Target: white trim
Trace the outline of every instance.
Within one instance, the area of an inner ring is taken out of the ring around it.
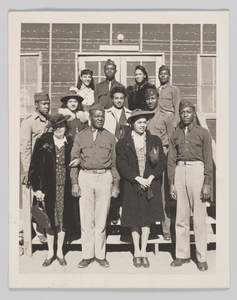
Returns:
[[[143,25],[141,22],[140,27],[140,50],[138,51],[142,52],[143,50]]]
[[[33,53],[20,53],[20,56],[38,56],[42,53],[40,52],[37,52]]]
[[[200,24],[200,53],[203,54],[203,24]]]
[[[173,25],[171,22],[170,27],[170,74],[171,72],[170,81],[170,85],[172,85],[173,69]]]
[[[78,56],[163,56],[166,54],[164,53],[151,53],[129,52],[76,52],[74,53]]]
[[[51,100],[51,96],[52,80],[52,23],[50,23],[49,36],[49,96]],[[51,111],[51,105],[50,107],[50,113]]]
[[[82,23],[80,23],[79,38],[79,49],[81,53],[82,51]]]

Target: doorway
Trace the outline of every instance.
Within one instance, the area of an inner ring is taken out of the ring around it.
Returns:
[[[134,75],[134,71],[136,66],[140,64],[144,66],[148,74],[150,83],[155,84],[158,88],[159,84],[158,75],[157,77],[159,67],[164,63],[164,54],[159,54],[141,55],[141,53],[137,54],[112,54],[107,53],[102,55],[88,55],[79,53],[81,54],[77,54],[76,70],[76,74],[75,83],[76,83],[81,70],[88,68],[93,71],[93,76],[95,84],[105,80],[104,70],[104,66],[107,60],[110,59],[115,62],[117,67],[117,71],[115,76],[117,81],[121,82],[125,87],[135,84]]]

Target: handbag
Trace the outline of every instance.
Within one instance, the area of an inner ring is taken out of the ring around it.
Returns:
[[[44,201],[41,201],[42,205],[42,208],[39,207],[39,201],[36,202],[38,203],[31,208],[31,213],[36,222],[43,228],[46,229],[51,227],[50,221],[48,215],[46,213],[45,205]]]

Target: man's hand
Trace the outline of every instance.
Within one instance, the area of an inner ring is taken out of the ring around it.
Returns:
[[[41,190],[39,190],[34,193],[37,201],[43,201],[44,199],[44,195]]]
[[[23,171],[21,175],[21,182],[23,185],[27,185],[28,179],[28,171]]]
[[[176,189],[174,185],[170,185],[170,194],[171,198],[174,198],[172,199],[177,200],[177,194]]]
[[[117,187],[116,186],[112,186],[111,191],[111,197],[116,198],[117,198],[119,193],[120,193],[120,189]]]
[[[76,158],[70,162],[69,167],[75,167],[79,166],[80,162],[80,158]]]
[[[203,184],[202,190],[201,193],[201,199],[205,201],[209,198],[210,198],[211,194],[211,186],[206,184]]]
[[[77,197],[81,196],[81,192],[80,188],[78,184],[73,184],[72,187],[72,196]]]

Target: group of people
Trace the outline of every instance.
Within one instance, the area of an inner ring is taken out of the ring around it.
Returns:
[[[66,229],[80,221],[82,248],[82,260],[78,263],[78,268],[85,268],[95,261],[102,267],[110,267],[106,255],[106,225],[111,203],[114,208],[114,225],[120,218],[121,226],[130,227],[134,248],[133,265],[138,268],[150,266],[146,251],[151,225],[161,220],[164,239],[170,240],[170,218],[167,208],[170,196],[177,201],[176,230],[176,258],[170,265],[176,267],[190,261],[189,229],[190,215],[193,215],[198,269],[204,271],[208,269],[206,258],[207,247],[206,234],[206,201],[210,196],[210,189],[212,170],[212,157],[211,138],[207,130],[196,124],[195,107],[191,101],[181,100],[180,89],[170,84],[170,69],[163,64],[159,69],[160,88],[157,88],[148,82],[148,74],[143,66],[139,65],[134,70],[135,85],[126,88],[115,80],[116,66],[110,58],[104,65],[105,80],[94,86],[93,73],[90,69],[82,70],[76,87],[71,87],[68,93],[60,99],[62,104],[56,115],[49,115],[50,101],[48,94],[41,92],[35,94],[35,111],[21,123],[21,156],[23,168],[22,183],[31,187],[34,193],[34,202],[44,202],[51,226],[46,231],[46,238],[43,230],[34,224],[34,228],[41,242],[48,242],[48,255],[43,263],[44,267],[49,266],[55,258],[64,267],[67,263],[63,253],[63,245]],[[57,233],[57,254],[54,253],[54,238]]]

